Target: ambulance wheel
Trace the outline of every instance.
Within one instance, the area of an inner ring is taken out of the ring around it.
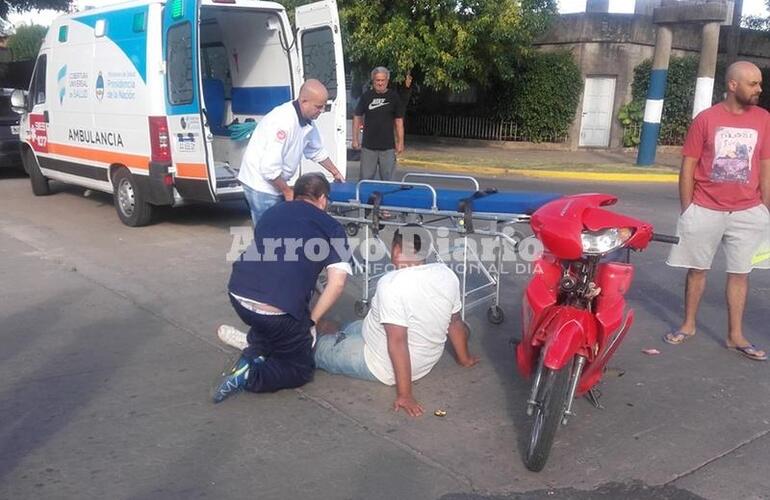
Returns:
[[[45,196],[51,194],[49,183],[48,179],[41,173],[38,163],[33,152],[29,149],[25,149],[22,159],[25,171],[27,172],[30,178],[31,186],[34,196]]]
[[[125,224],[132,227],[137,227],[144,226],[150,223],[152,219],[154,206],[145,201],[145,195],[137,185],[135,180],[131,173],[125,168],[118,169],[113,178],[114,194],[114,204],[118,215],[121,221]]]
[[[501,307],[497,305],[492,305],[487,311],[487,318],[490,323],[497,325],[503,323],[504,319],[504,315],[503,311]]]
[[[355,237],[358,233],[359,232],[359,228],[358,224],[354,223],[350,222],[352,223],[348,223],[345,227],[347,235],[351,237]]]
[[[369,302],[361,300],[357,300],[354,305],[354,310],[356,315],[360,318],[364,318],[369,310]]]

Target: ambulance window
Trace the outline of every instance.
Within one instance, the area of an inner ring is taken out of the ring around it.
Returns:
[[[38,59],[31,82],[29,105],[33,106],[38,104],[42,104],[46,102],[46,91],[45,87],[46,73],[46,55],[41,55]]]
[[[194,94],[193,90],[192,47],[191,25],[188,21],[171,27],[168,31],[167,38],[167,88],[169,102],[173,105],[190,104],[193,100]]]
[[[312,78],[317,79],[325,85],[329,93],[329,100],[335,100],[337,95],[336,61],[334,49],[334,43],[331,28],[327,27],[317,29],[308,31],[302,34],[302,47],[304,74],[305,80]]]
[[[58,42],[63,43],[67,41],[68,33],[68,27],[67,25],[63,25],[59,27],[58,38]]]

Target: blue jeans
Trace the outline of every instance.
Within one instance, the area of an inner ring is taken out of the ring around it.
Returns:
[[[339,374],[359,379],[378,382],[378,380],[369,370],[366,364],[364,356],[364,340],[362,336],[362,319],[345,325],[341,331],[335,334],[319,335],[317,342],[314,356],[316,367],[332,374]]]
[[[254,190],[244,184],[243,186],[244,195],[250,210],[251,218],[255,228],[259,220],[266,210],[279,203],[285,200],[282,195],[274,195]]]

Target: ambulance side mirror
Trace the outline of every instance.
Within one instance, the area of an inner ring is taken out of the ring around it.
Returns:
[[[26,112],[27,108],[27,101],[25,91],[17,89],[12,92],[11,97],[11,108],[14,112],[18,114],[22,114]]]

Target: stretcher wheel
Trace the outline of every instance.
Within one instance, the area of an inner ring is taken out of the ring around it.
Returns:
[[[361,300],[357,300],[354,305],[355,314],[361,318],[365,317],[369,309],[369,302]]]
[[[355,237],[358,233],[359,232],[359,228],[358,224],[354,223],[351,222],[346,225],[345,228],[347,235],[351,237]]]
[[[497,325],[503,323],[504,319],[504,315],[503,311],[501,307],[497,305],[492,305],[487,311],[487,318],[490,323]]]

